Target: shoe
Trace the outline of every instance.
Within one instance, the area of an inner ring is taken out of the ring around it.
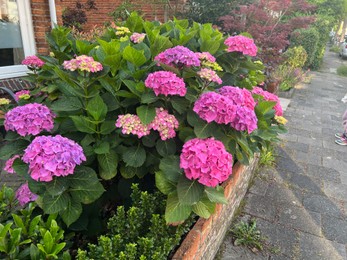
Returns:
[[[347,146],[347,140],[345,139],[336,139],[335,142],[336,144],[344,146]]]
[[[339,139],[347,139],[346,135],[344,134],[346,133],[335,133],[335,137]]]

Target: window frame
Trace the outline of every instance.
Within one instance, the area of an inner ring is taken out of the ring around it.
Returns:
[[[24,56],[35,55],[36,51],[35,40],[34,35],[32,18],[31,11],[30,0],[17,0],[16,3],[17,3],[20,26],[21,35],[23,44]],[[10,66],[6,66],[0,67],[0,79],[12,78],[16,77],[25,76],[29,71],[26,65],[12,65]]]

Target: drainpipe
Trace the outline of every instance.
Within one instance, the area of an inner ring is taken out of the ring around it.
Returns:
[[[49,9],[50,13],[51,25],[52,28],[56,27],[57,23],[57,18],[56,11],[55,0],[49,0]]]

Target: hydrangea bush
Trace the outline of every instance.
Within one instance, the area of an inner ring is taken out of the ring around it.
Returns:
[[[111,202],[127,200],[131,183],[137,182],[148,188],[154,186],[167,196],[165,216],[167,223],[181,223],[193,213],[208,218],[214,211],[216,203],[225,203],[224,192],[221,184],[231,176],[233,164],[237,161],[247,165],[253,155],[269,142],[276,140],[278,134],[286,129],[275,119],[277,101],[260,92],[253,94],[252,89],[263,81],[263,65],[254,58],[257,49],[252,40],[242,36],[227,37],[210,25],[194,23],[190,27],[187,20],[176,20],[161,24],[145,21],[134,12],[122,26],[108,28],[103,36],[92,41],[75,39],[69,29],[59,27],[54,29],[48,38],[52,54],[42,58],[44,65],[38,69],[36,80],[41,83],[37,94],[21,101],[27,104],[15,107],[6,114],[4,124],[8,132],[5,139],[9,142],[0,149],[0,158],[8,161],[6,171],[23,175],[28,181],[29,190],[38,196],[36,200],[45,213],[58,213],[65,223],[73,229],[87,229],[96,222],[95,217],[102,215],[103,208]],[[36,99],[41,97],[42,105],[36,104]],[[27,112],[27,106],[33,106],[31,110]]]

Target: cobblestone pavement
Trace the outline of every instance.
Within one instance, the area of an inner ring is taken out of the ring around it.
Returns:
[[[339,146],[334,143],[334,132],[341,132],[341,117],[347,106],[340,100],[347,92],[347,78],[340,77],[335,74],[337,67],[347,61],[341,61],[335,53],[326,52],[323,67],[319,72],[313,72],[311,84],[304,85],[301,89],[296,89],[284,116],[288,119],[288,133],[282,136],[282,141],[276,148],[277,155],[275,168],[261,169],[257,174],[252,185],[245,198],[245,204],[240,219],[247,219],[254,218],[263,236],[267,238],[267,251],[262,253],[255,253],[242,247],[237,247],[233,245],[231,237],[227,236],[218,258],[230,260],[235,259],[266,259],[343,260],[347,259],[346,251],[347,247],[347,146]]]

